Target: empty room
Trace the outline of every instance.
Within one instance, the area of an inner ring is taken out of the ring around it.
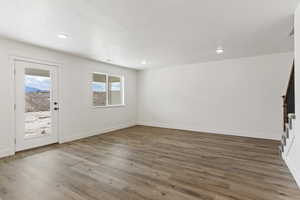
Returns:
[[[300,200],[300,69],[300,0],[104,0],[1,0],[0,5],[0,195],[0,200]]]

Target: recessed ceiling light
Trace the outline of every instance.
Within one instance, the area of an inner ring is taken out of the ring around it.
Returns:
[[[67,39],[68,37],[68,35],[63,33],[61,33],[57,35],[58,38],[63,39]]]
[[[224,51],[223,47],[219,47],[216,49],[216,53],[219,54],[223,54],[224,52]]]
[[[147,63],[146,59],[145,61],[144,59],[141,63],[141,64],[146,65]]]

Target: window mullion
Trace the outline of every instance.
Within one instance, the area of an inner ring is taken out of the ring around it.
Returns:
[[[120,89],[121,96],[120,94],[121,100],[121,104],[124,104],[125,103],[124,88],[124,79],[122,76],[120,79],[120,83],[121,83],[120,87],[121,91]]]
[[[108,83],[109,85],[108,77],[109,77],[107,73],[106,75],[106,106],[110,105],[109,104],[108,101],[109,97],[108,99],[109,92],[108,89],[109,91],[109,87]]]

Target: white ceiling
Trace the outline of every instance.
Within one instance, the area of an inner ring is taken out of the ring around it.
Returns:
[[[293,50],[293,39],[288,36],[292,28],[294,11],[300,0],[8,0],[0,0],[0,35],[33,44],[79,55],[101,61],[109,59],[115,64],[122,66],[139,69],[145,68],[167,66],[226,59],[289,51]],[[219,45],[223,46],[226,52],[222,55],[218,55],[214,52]],[[67,33],[70,37],[64,40],[57,37],[58,33]],[[147,61],[146,65],[141,64],[143,60]]]

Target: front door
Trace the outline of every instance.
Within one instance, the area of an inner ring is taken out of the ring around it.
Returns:
[[[15,61],[14,65],[15,67],[15,98],[16,137],[16,151],[19,151],[42,146],[58,142],[58,79],[57,81],[58,71],[57,67],[48,65],[22,61]]]

